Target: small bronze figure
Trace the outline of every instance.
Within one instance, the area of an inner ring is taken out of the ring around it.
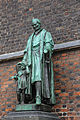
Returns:
[[[55,104],[54,86],[53,71],[53,64],[51,60],[51,56],[54,49],[54,43],[51,36],[50,32],[48,32],[44,29],[41,28],[41,23],[39,19],[32,19],[32,26],[34,30],[34,33],[29,37],[26,48],[24,51],[24,56],[21,62],[17,64],[16,68],[17,74],[14,78],[16,79],[18,84],[17,85],[17,97],[20,104],[23,102],[24,103],[30,104],[31,103],[36,103],[36,105],[40,105],[41,103],[48,104]]]

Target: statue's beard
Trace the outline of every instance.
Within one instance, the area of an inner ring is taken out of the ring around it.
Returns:
[[[36,27],[38,28],[34,28],[34,31],[37,31],[41,28]]]

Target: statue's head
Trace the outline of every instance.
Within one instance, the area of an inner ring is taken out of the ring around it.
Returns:
[[[32,19],[32,25],[34,30],[36,31],[40,29],[41,25],[41,24],[40,20],[35,18],[36,19]]]

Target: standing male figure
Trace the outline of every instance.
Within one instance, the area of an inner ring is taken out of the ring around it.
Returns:
[[[26,98],[27,98],[29,102],[34,100],[36,103],[36,105],[40,105],[42,102],[48,104],[55,104],[54,86],[53,73],[53,65],[51,59],[51,55],[54,48],[54,43],[52,39],[51,34],[44,29],[41,28],[41,23],[39,19],[32,19],[32,26],[34,30],[34,33],[29,37],[26,48],[24,51],[24,56],[22,61],[21,64],[23,64],[27,67],[25,68],[26,74],[26,88],[25,92]]]

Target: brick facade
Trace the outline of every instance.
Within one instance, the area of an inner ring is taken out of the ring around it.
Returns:
[[[16,73],[15,67],[17,63],[19,60],[11,60],[9,61],[0,63],[0,116],[7,115],[5,114],[9,111],[11,111],[15,109],[15,105],[17,100],[16,95],[16,84],[15,80],[11,80],[10,78]]]
[[[8,53],[13,52],[24,50],[25,47],[29,36],[32,32],[33,31],[31,26],[31,20],[33,17],[38,18],[41,20],[43,28],[51,32],[53,38],[55,43],[57,44],[59,43],[63,43],[73,41],[80,40],[80,1],[78,0],[0,0],[0,54]],[[56,101],[56,105],[53,106],[53,112],[56,112],[62,120],[80,120],[80,49],[79,47],[74,49],[68,50],[63,50],[54,52],[52,59],[54,64],[54,73],[55,89]],[[0,117],[5,115],[10,111],[14,111],[15,109],[15,105],[17,104],[16,89],[16,83],[15,81],[10,79],[10,77],[14,75],[16,72],[15,67],[17,62],[21,61],[21,57],[18,59],[7,60],[0,62]]]
[[[53,112],[56,112],[62,120],[80,120],[80,49],[74,49],[70,50],[58,52],[55,52],[52,59],[54,64],[54,73],[55,89],[56,101],[56,105],[53,106]],[[21,59],[15,59],[13,60],[7,61],[0,64],[0,85],[1,89],[0,108],[0,116],[4,115],[9,111],[14,111],[15,109],[15,105],[17,104],[16,91],[16,85],[15,81],[10,79],[10,77],[14,75],[16,71],[15,70],[15,66],[17,62],[21,61]]]
[[[26,45],[27,39],[32,32],[31,21],[31,20],[33,17],[38,18],[40,19],[44,28],[51,32],[52,35],[55,42],[56,43],[60,43],[70,41],[79,40],[80,38],[80,1],[78,0],[0,0],[0,54],[13,52],[14,51],[19,51],[24,49]]]
[[[55,86],[55,91],[57,103],[56,104],[53,108],[55,108],[55,112],[58,112],[62,119],[60,120],[80,120],[80,48],[79,50],[75,49],[74,50],[70,50],[62,52],[55,53],[53,60],[54,66],[54,70]]]

